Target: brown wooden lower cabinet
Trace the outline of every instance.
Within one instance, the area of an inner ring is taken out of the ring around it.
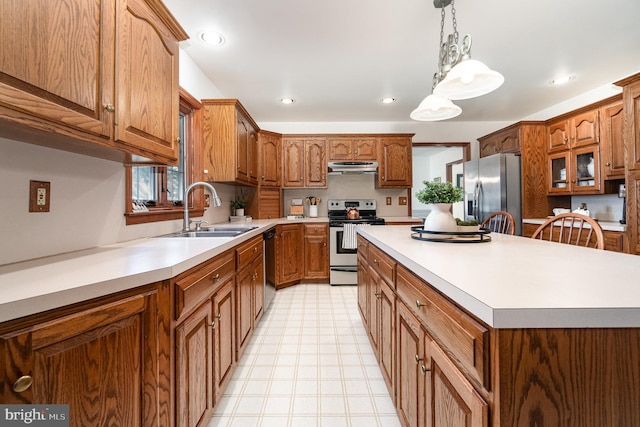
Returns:
[[[329,245],[328,241],[329,237],[329,228],[328,224],[303,224],[303,231],[304,268],[304,279],[314,279],[326,281],[329,277]]]
[[[604,250],[628,253],[629,251],[629,244],[625,233],[617,231],[603,230],[604,240],[605,245]],[[540,225],[538,224],[534,224],[524,223],[522,229],[522,235],[525,237],[531,237]]]
[[[329,279],[329,229],[328,224],[308,224],[294,223],[292,224],[280,224],[276,226],[275,242],[277,264],[275,270],[275,281],[277,289],[297,284],[304,280],[312,281],[316,283],[327,283]]]
[[[1,324],[0,329],[0,400],[3,404],[69,404],[70,425],[79,427],[104,425],[131,426],[171,425],[170,403],[170,355],[168,281],[119,294]]]
[[[483,324],[402,265],[397,263],[395,279],[390,285],[379,281],[379,273],[368,264],[360,252],[359,276],[366,284],[358,283],[358,302],[363,321],[369,331],[373,328],[379,330],[375,349],[383,376],[389,370],[387,358],[379,356],[384,345],[385,301],[395,299],[395,323],[391,334],[395,342],[391,372],[396,373],[390,393],[395,397],[396,409],[402,425],[409,427],[461,426],[474,427],[535,426],[588,427],[637,425],[640,419],[640,347],[640,328],[613,328],[495,329]],[[377,292],[380,298],[362,298],[361,292]],[[383,283],[383,292],[379,294],[376,283]],[[369,242],[369,256],[372,248],[382,252]]]

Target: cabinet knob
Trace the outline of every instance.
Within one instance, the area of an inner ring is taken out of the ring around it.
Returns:
[[[254,253],[257,252],[258,248],[256,247],[254,247],[253,250]]]
[[[221,319],[221,314],[219,313],[215,316],[216,318],[220,323]]]
[[[213,329],[215,329],[215,321],[213,321],[208,325]]]
[[[605,166],[609,167],[611,165],[608,161],[607,163],[606,161]]]
[[[32,384],[33,380],[31,376],[27,375],[25,375],[16,380],[13,385],[13,390],[18,393],[21,393],[29,389]]]
[[[109,103],[104,106],[104,108],[107,112],[111,113],[115,112],[115,107],[114,105]]]
[[[375,295],[376,299],[380,299],[380,294],[376,292],[374,292],[374,297]]]
[[[215,281],[219,280],[220,276],[220,275],[218,272],[214,277],[213,275],[213,280]]]
[[[416,300],[416,306],[419,308],[425,305],[425,304],[422,303],[418,300]]]
[[[415,358],[416,364],[417,364],[424,359],[422,358],[420,358],[416,353]]]
[[[376,259],[374,259],[373,262],[374,264],[378,264],[378,260]]]
[[[429,370],[423,363],[420,368],[423,374],[427,374],[425,373],[429,371]]]

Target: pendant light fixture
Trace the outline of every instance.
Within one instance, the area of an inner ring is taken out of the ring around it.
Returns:
[[[441,9],[440,60],[439,71],[436,75],[438,81],[434,88],[434,93],[455,100],[462,100],[477,97],[493,91],[503,84],[505,78],[499,73],[490,69],[480,61],[471,59],[470,55],[472,42],[471,37],[468,33],[460,41],[457,26],[455,0],[434,0],[434,6]],[[445,15],[445,9],[450,3],[451,7],[453,30],[453,34],[448,35],[446,43],[443,43],[443,31]]]
[[[439,52],[438,71],[434,74],[432,86],[432,94],[426,97],[410,115],[412,119],[420,121],[436,121],[449,119],[460,115],[462,111],[460,107],[450,101],[467,99],[483,95],[497,89],[504,81],[504,77],[499,73],[490,69],[481,62],[470,58],[471,36],[465,35],[460,46],[455,13],[454,0],[434,0],[434,7],[441,9],[441,22]],[[452,10],[453,34],[448,35],[446,44],[444,39],[445,8],[450,5]]]

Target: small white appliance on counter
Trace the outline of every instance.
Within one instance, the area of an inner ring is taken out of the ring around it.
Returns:
[[[357,245],[353,245],[351,239],[355,238],[353,227],[361,224],[372,225],[385,225],[385,220],[376,216],[376,200],[368,199],[352,199],[348,200],[328,200],[328,212],[330,232],[330,285],[357,285]]]

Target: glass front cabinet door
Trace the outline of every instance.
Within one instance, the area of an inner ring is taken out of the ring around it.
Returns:
[[[596,193],[600,191],[600,169],[599,148],[598,144],[584,147],[572,149],[572,163],[573,167],[572,174],[572,193]]]
[[[574,194],[578,193],[593,194],[600,193],[600,170],[599,145],[591,145],[585,147],[575,148],[570,150],[554,153],[548,155],[549,163],[548,194]]]
[[[564,151],[548,155],[549,163],[549,177],[548,181],[549,183],[548,190],[549,194],[566,194],[571,192],[570,171],[571,171],[570,164],[571,157],[570,155],[570,151]]]

